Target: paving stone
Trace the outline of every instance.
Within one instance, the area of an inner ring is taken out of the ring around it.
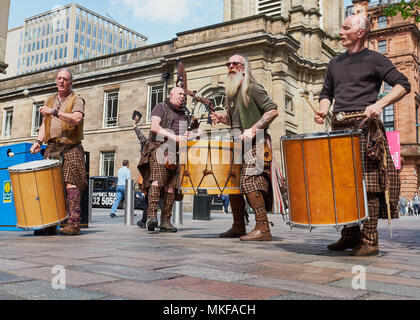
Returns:
[[[225,300],[225,297],[207,294],[203,294],[192,291],[185,290],[174,288],[169,288],[165,286],[160,286],[149,284],[125,280],[117,283],[110,283],[86,287],[90,290],[105,293],[109,295],[118,296],[136,300]]]
[[[255,286],[274,289],[307,295],[315,295],[322,297],[338,299],[346,299],[350,300],[360,298],[367,293],[356,290],[351,290],[333,287],[329,285],[322,285],[299,281],[295,281],[283,279],[279,279],[267,277],[259,276],[255,278],[242,281],[239,283]]]
[[[400,272],[398,275],[402,277],[406,277],[412,279],[420,279],[420,272],[414,271],[402,271],[404,272]]]
[[[281,295],[274,297],[273,296],[270,300],[313,300],[321,300],[319,299],[326,300],[332,300],[324,297],[321,297],[312,295],[308,295],[293,293],[288,293],[286,294]]]
[[[253,286],[241,285],[230,283],[190,277],[184,277],[180,278],[155,282],[154,284],[167,287],[173,287],[191,290],[205,294],[214,294],[219,296],[223,296],[229,299],[250,300],[256,300],[269,299],[282,293],[280,290],[275,290],[257,287]]]
[[[321,284],[326,283],[337,280],[343,277],[332,274],[338,271],[337,269],[333,269],[316,267],[312,267],[307,265],[302,265],[289,263],[271,262],[261,263],[260,265],[265,267],[265,268],[254,273],[262,276],[307,282]]]
[[[80,289],[67,286],[65,290],[56,290],[52,288],[51,282],[45,281],[28,281],[16,283],[0,285],[0,293],[17,297],[17,298],[31,300],[95,300],[104,297],[105,294],[97,292]]]
[[[65,273],[64,272],[66,282],[68,285],[77,286],[83,286],[91,284],[115,281],[120,280],[116,277],[113,277],[95,274],[87,272],[76,271],[71,269],[68,267],[64,269]],[[40,268],[20,269],[22,270],[8,271],[16,275],[23,277],[40,280],[51,281],[58,274],[54,273],[52,267],[38,267]]]
[[[402,285],[371,281],[366,281],[366,290],[370,292],[376,292],[390,295],[420,299],[420,287],[406,286]],[[330,285],[335,287],[346,288],[351,288],[351,281],[346,279],[342,279],[329,284]]]
[[[22,277],[18,277],[18,276],[6,273],[0,272],[0,284],[12,283],[16,282],[20,282],[30,280]]]
[[[144,268],[121,266],[123,265],[100,264],[102,265],[94,265],[73,267],[74,270],[105,275],[110,276],[114,278],[127,279],[144,282],[151,282],[159,280],[168,279],[177,277],[177,275],[173,273],[164,271],[165,272],[149,270]]]
[[[243,273],[224,271],[217,269],[208,268],[204,267],[190,266],[180,266],[178,267],[163,269],[160,271],[169,273],[207,279],[219,281],[234,282],[240,281],[248,279],[256,278],[256,276],[254,275]]]
[[[406,278],[402,276],[402,272],[395,275],[390,276],[386,275],[375,274],[371,273],[367,273],[366,276],[366,281],[371,281],[380,282],[391,283],[410,286],[415,286],[420,287],[420,279],[410,278]],[[342,278],[353,278],[356,276],[350,271],[343,271],[345,272],[336,273],[335,276]]]
[[[0,258],[0,271],[5,271],[14,270],[18,269],[31,268],[39,266],[38,264],[28,263],[15,260],[12,260]]]
[[[38,264],[36,265],[51,266],[60,265],[65,267],[69,266],[78,265],[86,265],[91,264],[93,263],[85,260],[73,259],[72,259],[64,257],[61,257],[45,255],[44,256],[40,256],[22,259],[19,260],[23,262]]]
[[[354,264],[326,261],[317,261],[313,262],[310,262],[305,265],[320,267],[328,268],[332,268],[344,270],[351,270],[358,264],[352,265]],[[366,272],[369,273],[375,273],[379,274],[392,275],[397,273],[401,270],[395,269],[389,269],[381,268],[366,266]]]

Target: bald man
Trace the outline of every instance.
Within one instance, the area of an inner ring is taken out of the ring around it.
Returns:
[[[332,130],[357,129],[364,119],[368,118],[361,135],[362,155],[365,168],[364,172],[367,188],[368,207],[370,218],[364,223],[362,231],[358,226],[343,229],[339,240],[327,247],[331,250],[340,250],[353,249],[352,254],[356,256],[378,255],[379,251],[378,233],[377,226],[379,218],[388,219],[387,205],[389,204],[392,218],[398,218],[398,211],[397,206],[400,190],[400,182],[391,157],[383,125],[379,117],[385,107],[398,101],[410,91],[411,87],[406,77],[396,69],[389,59],[377,52],[367,49],[365,45],[370,27],[369,21],[363,15],[350,15],[343,23],[340,32],[342,44],[348,51],[332,59],[328,66],[325,81],[319,99],[320,107],[314,117],[315,123],[322,124],[334,100]],[[367,152],[368,137],[378,137],[379,141],[383,143],[380,154],[375,157]],[[378,95],[384,81],[393,88],[386,96],[378,100]],[[341,112],[350,115],[355,113],[364,115],[354,118],[350,118],[341,122],[337,121],[337,115]],[[390,195],[389,203],[387,203],[384,190],[388,188]]]
[[[179,177],[178,166],[174,155],[179,142],[186,141],[187,118],[184,107],[185,95],[183,88],[176,87],[170,91],[170,97],[163,102],[158,104],[153,108],[151,116],[151,126],[149,139],[143,148],[138,168],[143,178],[143,184],[142,189],[146,191],[149,199],[148,204],[147,220],[146,224],[148,231],[153,231],[158,227],[157,212],[161,195],[163,195],[163,205],[161,214],[160,229],[161,232],[177,232],[177,229],[171,224],[170,220],[179,182]]]
[[[43,121],[36,140],[30,149],[31,153],[39,153],[43,143],[47,144],[45,158],[54,158],[62,160],[63,177],[65,185],[68,214],[68,222],[58,230],[60,234],[72,236],[80,235],[81,211],[81,192],[86,188],[87,184],[85,169],[85,160],[84,151],[82,146],[83,134],[83,122],[85,110],[85,102],[80,96],[75,94],[72,89],[73,79],[72,73],[67,69],[61,69],[57,74],[56,78],[57,94],[50,97],[40,111],[43,116]],[[54,235],[57,233],[57,226],[52,226],[34,232],[35,236]]]

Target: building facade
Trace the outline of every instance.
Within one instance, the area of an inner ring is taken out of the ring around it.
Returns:
[[[13,64],[14,72],[9,72],[7,76],[12,76],[44,70],[74,62],[128,50],[146,45],[148,40],[146,36],[129,29],[107,18],[76,4],[70,4],[26,19],[22,29],[19,33],[12,29],[8,37],[8,56],[16,58],[8,64]]]
[[[400,131],[401,155],[403,162],[403,167],[400,174],[401,182],[401,194],[410,199],[420,186],[420,119],[419,115],[420,99],[420,81],[419,77],[420,71],[420,23],[415,23],[414,18],[404,19],[399,15],[395,17],[385,17],[382,12],[386,5],[397,2],[393,0],[371,1],[361,0],[353,0],[353,6],[346,8],[346,14],[357,13],[362,13],[368,16],[372,24],[372,30],[368,37],[367,44],[368,48],[382,53],[392,61],[399,71],[406,75],[412,87],[411,92],[394,105],[385,108],[382,115],[383,121],[387,131]],[[384,94],[391,89],[384,83],[383,90]]]
[[[0,0],[1,11],[0,12],[0,75],[4,73],[8,65],[5,61],[7,34],[8,24],[9,18],[10,0]]]
[[[288,2],[292,7],[285,16],[251,15],[209,26],[180,33],[170,41],[70,63],[65,66],[74,72],[74,90],[86,100],[86,114],[84,128],[85,139],[83,143],[85,150],[90,153],[90,175],[115,175],[123,160],[127,159],[133,164],[138,163],[140,146],[133,130],[132,112],[138,109],[144,116],[142,120],[144,132],[147,136],[150,128],[150,114],[153,107],[167,96],[170,89],[176,85],[176,63],[179,58],[184,64],[187,74],[189,91],[197,90],[198,95],[213,100],[218,109],[223,113],[224,81],[227,71],[225,64],[230,56],[239,52],[248,56],[257,81],[262,84],[279,108],[279,115],[270,128],[275,156],[280,163],[280,137],[284,135],[325,131],[325,127],[314,123],[312,110],[300,93],[301,89],[307,90],[310,101],[315,105],[322,87],[327,65],[330,59],[341,51],[339,38],[321,28],[319,1],[312,1],[313,6],[309,7],[306,0]],[[56,89],[54,83],[56,74],[60,67],[46,69],[0,81],[0,111],[3,119],[1,128],[0,145],[11,145],[23,142],[33,142],[40,124],[39,108]],[[222,125],[211,127],[206,123],[207,115],[199,104],[194,107],[196,117],[205,119],[200,128],[204,130],[227,129]],[[331,10],[343,13],[341,4],[331,2]],[[187,195],[184,203],[186,210],[191,209],[192,197]],[[21,93],[28,88],[35,104]],[[131,165],[132,177],[138,176],[136,165]],[[333,19],[330,25],[336,25],[337,21]],[[323,21],[324,25],[330,27],[328,21]],[[192,109],[190,97],[187,105]]]

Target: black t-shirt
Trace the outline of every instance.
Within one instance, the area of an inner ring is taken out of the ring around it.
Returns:
[[[333,113],[337,113],[343,111],[349,112],[354,111],[364,111],[366,107],[373,104],[378,100],[378,96],[383,81],[393,87],[398,84],[402,86],[410,93],[411,87],[406,76],[397,70],[390,60],[382,54],[365,48],[364,50],[353,54],[345,53],[333,58],[328,65],[327,72],[323,88],[321,92],[319,100],[328,99],[331,101],[335,100]]]
[[[187,126],[187,121],[185,116],[186,115],[173,112],[174,118],[174,120],[171,128],[163,128],[172,130],[175,135],[181,135],[185,134]],[[159,103],[153,109],[151,115],[151,117],[155,116],[161,119],[163,118],[164,112],[163,107],[163,103]]]

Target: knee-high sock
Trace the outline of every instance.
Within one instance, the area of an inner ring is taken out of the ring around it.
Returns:
[[[148,194],[148,208],[147,215],[148,219],[157,218],[158,206],[158,205],[160,198],[160,187],[155,186],[151,186],[149,189]]]
[[[81,216],[81,201],[80,190],[76,188],[66,189],[67,194],[66,197],[68,209],[69,216],[68,219],[68,224],[72,225],[75,229],[80,228]]]
[[[162,222],[166,221],[170,221],[170,219],[172,215],[173,205],[175,201],[175,193],[173,193],[165,192],[163,199],[163,205],[161,219]]]

